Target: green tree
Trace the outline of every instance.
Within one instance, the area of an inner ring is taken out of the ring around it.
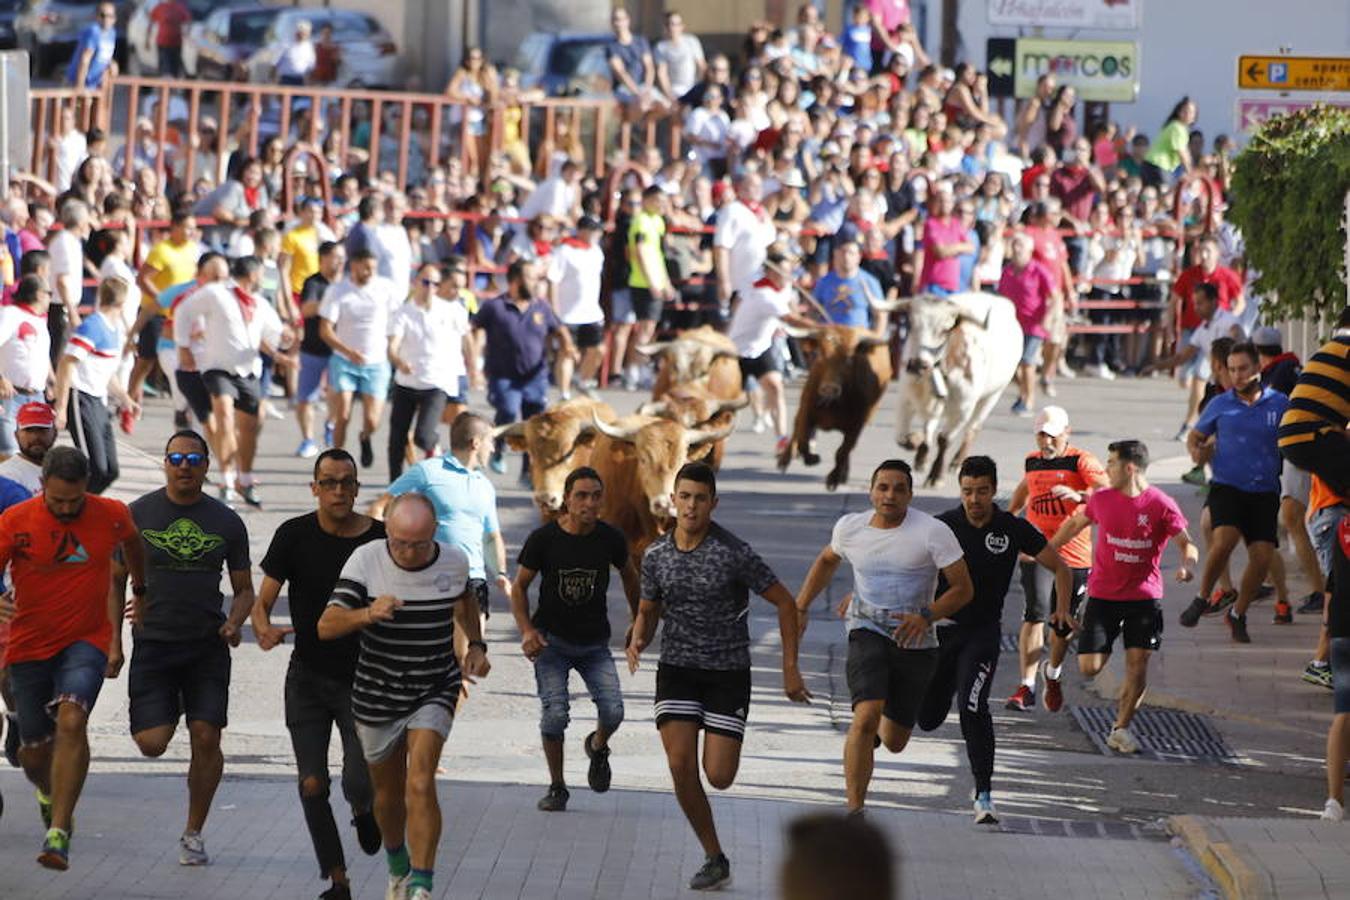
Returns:
[[[1335,317],[1347,303],[1345,209],[1350,188],[1350,110],[1320,105],[1266,121],[1236,158],[1232,186],[1232,204],[1227,216],[1242,230],[1247,263],[1259,272],[1256,288],[1279,319]]]

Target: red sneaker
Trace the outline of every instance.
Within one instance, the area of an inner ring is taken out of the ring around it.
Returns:
[[[1053,679],[1047,676],[1045,677],[1044,703],[1047,710],[1052,713],[1058,712],[1062,708],[1063,702],[1061,679]]]
[[[1293,613],[1291,605],[1285,600],[1278,600],[1275,605],[1274,610],[1274,616],[1273,620],[1274,624],[1292,624],[1293,620]]]
[[[1018,711],[1028,711],[1035,707],[1036,703],[1034,691],[1025,685],[1019,685],[1015,693],[1006,700],[1005,708]]]

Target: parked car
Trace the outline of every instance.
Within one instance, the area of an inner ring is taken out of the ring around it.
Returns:
[[[136,75],[159,74],[159,58],[155,30],[150,18],[152,11],[165,0],[134,0],[128,19],[125,37],[128,74]],[[231,0],[185,0],[193,22],[201,21],[218,8],[225,6]]]
[[[525,39],[517,56],[516,66],[522,73],[522,84],[527,87],[538,87],[550,96],[608,96],[611,91],[610,71],[604,48],[614,39],[609,33],[563,34],[536,32]]]
[[[55,73],[58,66],[68,62],[78,42],[81,32],[95,20],[95,13],[99,0],[25,0],[14,21],[15,45],[29,53],[32,72],[37,78]],[[119,29],[125,13],[119,7]]]
[[[252,4],[251,6],[229,6],[214,10],[204,20],[195,22],[185,31],[182,51],[184,72],[190,77],[212,80],[240,80],[243,76],[243,65],[249,55],[263,45],[264,38],[273,22],[285,9]]]

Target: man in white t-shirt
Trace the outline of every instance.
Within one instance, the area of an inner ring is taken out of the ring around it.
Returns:
[[[15,435],[19,452],[0,464],[0,477],[7,478],[21,485],[34,496],[41,490],[42,464],[47,452],[54,444],[57,436],[55,413],[46,402],[30,402],[19,408],[15,417],[16,424]]]
[[[274,46],[269,51],[275,55],[275,73],[280,85],[302,86],[314,69],[317,62],[316,51],[311,37],[312,25],[307,19],[296,22],[294,38],[288,44]]]
[[[389,387],[390,371],[387,355],[390,318],[404,300],[390,280],[376,274],[376,254],[370,249],[360,248],[351,255],[349,275],[326,290],[320,306],[320,338],[335,350],[329,361],[329,383],[336,401],[332,414],[334,447],[344,447],[354,399],[359,394],[362,403],[363,419],[359,436],[362,466],[369,468],[374,459],[371,436],[379,425]]]
[[[699,37],[686,33],[684,19],[679,12],[672,10],[665,14],[665,38],[655,45],[653,54],[656,65],[656,86],[666,97],[671,108],[682,102],[704,76],[707,65],[702,45]]]
[[[794,311],[796,307],[791,270],[796,261],[784,251],[776,248],[767,253],[762,277],[742,292],[729,327],[728,337],[737,347],[743,380],[749,393],[753,411],[758,419],[767,409],[777,436],[776,453],[787,445],[787,416],[782,379],[781,362],[773,346],[774,333],[784,324],[807,328],[818,324]]]
[[[574,160],[566,159],[556,173],[540,181],[520,207],[520,217],[529,222],[543,214],[570,223],[578,218],[580,211],[581,191],[580,184],[582,172],[581,166]]]
[[[408,211],[406,196],[400,192],[394,192],[386,199],[385,208],[386,217],[384,222],[375,227],[371,235],[371,248],[378,258],[377,275],[392,282],[397,302],[401,303],[408,297],[411,287],[413,261],[411,244],[403,224],[404,217]]]
[[[582,355],[578,374],[578,385],[585,392],[597,386],[596,375],[602,360],[605,322],[600,296],[605,257],[599,243],[603,233],[603,225],[595,217],[583,216],[579,222],[575,237],[564,239],[551,255],[547,278],[550,290],[550,301],[559,320],[571,333],[574,344]],[[558,354],[555,376],[564,400],[569,398],[575,363],[570,355]]]
[[[13,298],[13,305],[0,307],[0,460],[13,454],[17,448],[14,437],[16,412],[25,404],[44,401],[47,384],[52,372],[47,314],[52,292],[46,282],[34,274],[21,278]]]
[[[723,306],[729,305],[733,294],[744,292],[749,289],[765,259],[765,253],[777,234],[767,211],[762,206],[762,181],[757,173],[743,175],[736,185],[736,200],[724,207],[718,215],[714,233],[714,260],[718,286],[718,297]]]
[[[250,506],[261,506],[252,470],[259,432],[261,352],[282,356],[279,351],[285,329],[273,308],[261,298],[262,263],[257,257],[247,256],[233,262],[230,281],[205,284],[182,299],[173,317],[174,339],[178,349],[179,372],[199,372],[211,404],[209,435],[216,436],[213,451],[221,471],[220,500],[227,502],[238,494]],[[237,464],[238,478],[232,481],[232,470]]]
[[[873,510],[845,515],[835,524],[829,545],[821,550],[807,575],[796,600],[801,630],[805,630],[810,603],[830,582],[840,563],[846,560],[853,569],[854,587],[847,603],[848,654],[846,672],[854,713],[845,746],[844,761],[848,809],[852,812],[863,809],[878,740],[893,754],[902,751],[910,738],[920,704],[937,663],[938,644],[933,624],[953,614],[973,599],[974,587],[958,540],[946,523],[912,507],[912,471],[903,460],[886,460],[873,472],[869,494]],[[945,578],[948,589],[936,597],[940,574]]]
[[[89,208],[82,200],[70,199],[58,210],[62,228],[53,235],[47,248],[50,258],[49,270],[53,295],[48,317],[50,339],[51,361],[54,366],[64,351],[68,331],[77,327],[81,320],[79,309],[83,291],[84,265],[83,241],[88,238],[91,230]]]

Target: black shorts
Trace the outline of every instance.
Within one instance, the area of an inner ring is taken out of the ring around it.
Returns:
[[[137,359],[152,361],[158,360],[158,344],[164,328],[164,317],[155,315],[138,334],[137,343]]]
[[[573,342],[577,348],[583,350],[599,346],[604,342],[604,322],[590,324],[568,325],[567,327],[572,336]]]
[[[226,396],[233,398],[234,408],[239,412],[254,416],[258,414],[261,396],[258,377],[251,375],[245,377],[221,370],[208,370],[202,374],[203,383],[207,392],[211,397]]]
[[[699,722],[705,731],[743,741],[751,693],[751,675],[749,669],[723,670],[700,669],[659,663],[656,676],[655,715],[657,728],[670,720]]]
[[[1110,654],[1116,639],[1122,634],[1125,649],[1143,649],[1154,651],[1159,650],[1164,626],[1164,618],[1160,603],[1153,599],[1127,600],[1111,600],[1089,597],[1084,610],[1078,644],[1078,654]]]
[[[654,296],[648,288],[629,287],[631,307],[637,321],[648,322],[655,322],[660,320],[662,313],[663,302]]]
[[[883,715],[906,728],[912,728],[916,722],[918,710],[936,668],[938,660],[938,649],[903,649],[891,638],[864,628],[858,628],[849,632],[846,677],[853,707],[864,701],[884,700]]]
[[[211,400],[200,372],[179,370],[173,373],[178,389],[196,418],[201,422],[205,422],[211,413]]]
[[[176,724],[180,716],[185,716],[188,722],[203,721],[221,728],[226,727],[231,663],[229,648],[219,637],[214,636],[194,641],[162,641],[135,639],[128,677],[130,727],[133,734],[155,727]]]
[[[1278,524],[1280,501],[1279,492],[1249,492],[1227,485],[1211,481],[1207,502],[1212,528],[1233,527],[1240,532],[1246,544],[1265,542],[1278,546]]]
[[[1048,621],[1057,604],[1057,592],[1053,574],[1036,562],[1019,562],[1021,581],[1025,598],[1024,623],[1038,623]],[[1083,600],[1086,596],[1086,588],[1090,569],[1084,568],[1072,568],[1073,593],[1070,599],[1070,613],[1076,616]],[[1071,629],[1056,626],[1056,632],[1062,637],[1066,637],[1071,633]]]
[[[772,346],[761,355],[752,358],[740,357],[739,362],[743,382],[747,379],[753,377],[758,379],[771,372],[781,372],[778,354]]]

